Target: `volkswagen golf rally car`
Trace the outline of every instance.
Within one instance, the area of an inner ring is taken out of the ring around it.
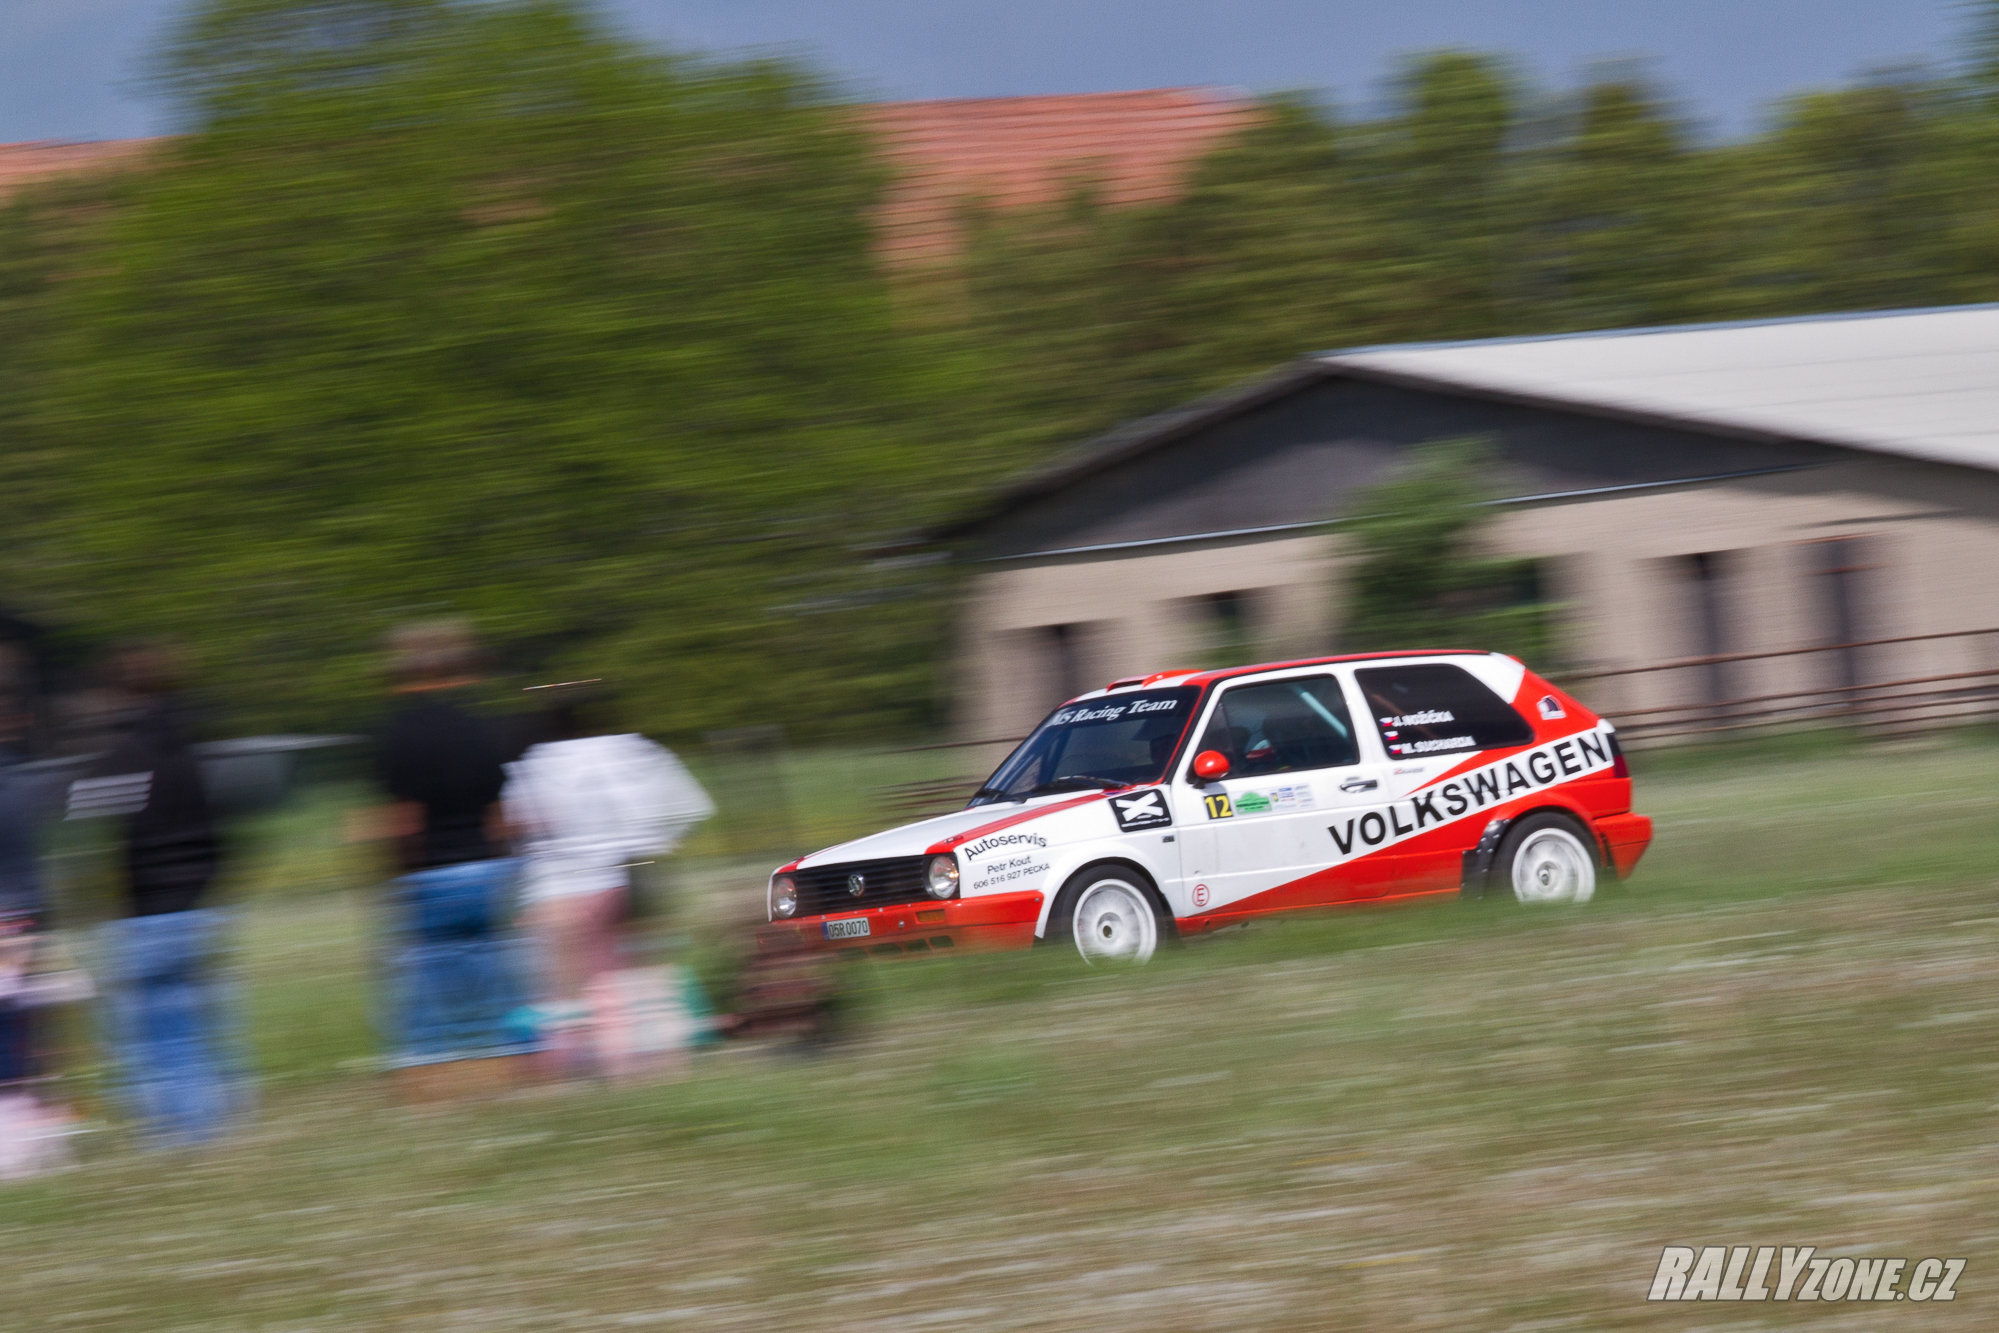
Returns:
[[[1513,658],[1486,652],[1442,651],[1350,656],[1119,680],[1058,707],[996,770],[964,809],[830,848],[778,868],[768,882],[770,920],[827,946],[897,953],[955,947],[1023,947],[1042,940],[1073,945],[1086,960],[1145,961],[1168,935],[1204,932],[1266,914],[1433,894],[1498,895],[1529,903],[1588,901],[1602,872],[1627,877],[1649,844],[1652,821],[1631,811],[1631,778],[1611,725]]]

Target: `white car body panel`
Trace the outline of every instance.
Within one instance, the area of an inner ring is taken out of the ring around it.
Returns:
[[[1135,864],[1151,877],[1175,919],[1208,914],[1307,876],[1387,850],[1386,842],[1346,855],[1335,854],[1327,825],[1359,821],[1391,807],[1473,757],[1463,751],[1391,759],[1355,680],[1354,671],[1423,662],[1460,666],[1511,703],[1526,677],[1522,663],[1494,653],[1463,653],[1380,658],[1267,669],[1219,681],[1201,703],[1164,782],[1115,792],[1073,791],[958,810],[824,849],[795,863],[801,869],[949,850],[959,858],[961,898],[1036,890],[1043,895],[1035,935],[1043,935],[1059,888],[1080,869],[1112,860]],[[1198,785],[1189,776],[1198,744],[1219,701],[1243,686],[1307,677],[1331,677],[1339,682],[1358,746],[1358,763],[1266,777],[1233,777]],[[1079,696],[1064,708],[1122,694],[1172,688],[1187,677],[1169,676]],[[1234,803],[1231,817],[1211,817],[1208,802],[1220,796]],[[1122,827],[1116,808],[1146,823],[1137,829]]]

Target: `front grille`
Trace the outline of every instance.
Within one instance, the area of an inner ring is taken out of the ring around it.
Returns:
[[[792,874],[798,888],[799,916],[806,916],[855,911],[928,899],[923,875],[928,857],[918,857],[856,862],[799,869]],[[848,877],[858,872],[865,880],[864,892],[857,896],[850,891]]]

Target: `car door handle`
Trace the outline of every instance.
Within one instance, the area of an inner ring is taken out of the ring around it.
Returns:
[[[1354,776],[1346,779],[1339,784],[1339,790],[1349,793],[1376,789],[1379,785],[1378,780]]]

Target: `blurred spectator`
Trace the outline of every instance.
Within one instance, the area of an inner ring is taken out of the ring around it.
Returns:
[[[127,647],[114,658],[112,674],[121,709],[112,747],[69,787],[68,817],[118,819],[124,883],[119,918],[107,925],[109,1036],[133,1110],[150,1133],[170,1144],[196,1144],[217,1134],[243,1102],[243,1089],[230,1060],[224,993],[216,966],[226,921],[209,900],[220,862],[219,841],[178,693],[180,671],[177,656],[162,644]]]
[[[505,1024],[522,999],[508,928],[515,865],[498,846],[500,796],[504,781],[504,744],[499,727],[472,709],[468,694],[478,683],[478,648],[468,625],[445,619],[402,627],[389,637],[390,672],[399,703],[384,726],[377,757],[377,777],[389,801],[381,831],[393,839],[401,872],[391,899],[399,915],[392,1004],[402,1064],[415,1064],[510,1053],[520,1048]]]
[[[669,993],[662,979],[625,978],[619,927],[631,912],[634,866],[667,855],[694,825],[714,814],[709,796],[670,751],[640,735],[613,731],[605,692],[587,683],[549,688],[555,696],[548,714],[548,738],[511,765],[503,800],[506,819],[523,852],[523,915],[538,949],[544,1031],[561,1072],[623,1073],[626,1054],[653,1044],[631,1028],[640,1020],[634,1004],[654,991]]]
[[[50,933],[26,913],[0,914],[0,1180],[26,1177],[69,1162],[68,1139],[76,1119],[57,1094],[48,1056],[50,1029],[43,1017],[57,1007],[87,1000],[93,991],[87,974],[70,964]]]
[[[0,916],[13,915],[39,919],[45,910],[38,855],[39,827],[58,808],[61,794],[59,781],[25,767],[27,738],[30,722],[23,665],[13,651],[0,645]]]
[[[78,970],[54,966],[57,955],[49,938],[38,858],[39,826],[60,807],[61,782],[26,767],[24,749],[29,719],[19,661],[0,646],[0,1180],[30,1175],[67,1160],[66,1134],[73,1117],[48,1095],[50,1071],[44,1067],[48,1033],[43,1017],[52,1006],[89,997],[89,981]]]
[[[389,647],[393,691],[402,701],[388,719],[377,758],[377,775],[392,804],[389,821],[401,868],[408,873],[491,862],[502,856],[491,835],[504,778],[502,741],[497,726],[472,711],[466,695],[478,682],[476,645],[468,625],[448,620],[406,626],[391,635]]]

